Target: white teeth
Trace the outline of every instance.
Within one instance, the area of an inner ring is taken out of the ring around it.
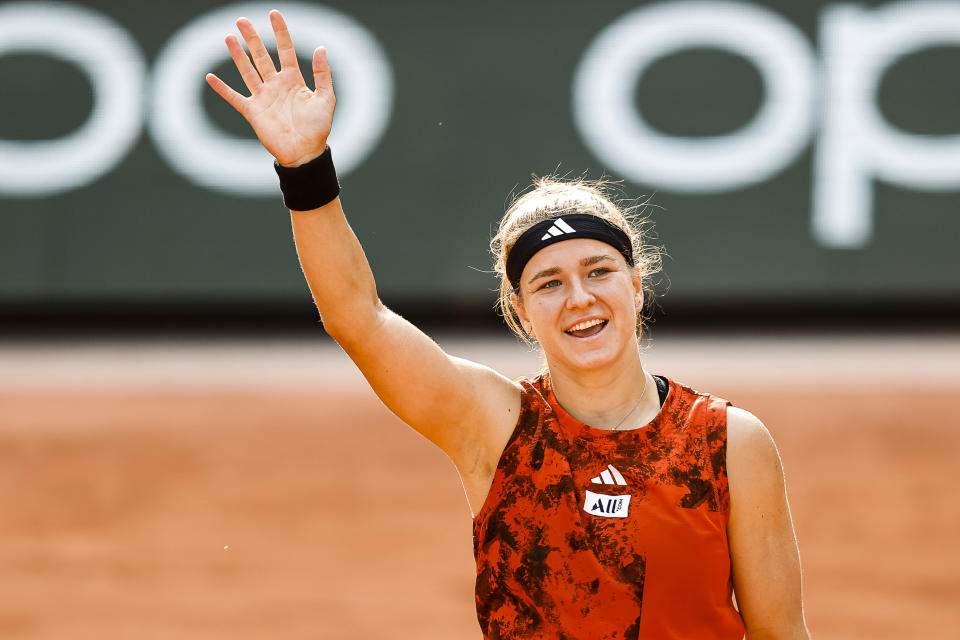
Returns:
[[[594,319],[578,323],[566,331],[570,332],[577,331],[589,328],[596,325],[601,324],[605,321],[598,319]]]

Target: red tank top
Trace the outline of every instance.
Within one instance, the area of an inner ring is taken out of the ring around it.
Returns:
[[[726,401],[670,382],[668,394],[657,417],[645,427],[624,431],[597,430],[574,419],[558,404],[547,378],[522,379],[522,405],[517,425],[502,454],[488,496],[474,522],[474,551],[477,565],[476,602],[481,629],[488,640],[539,639],[604,640],[671,639],[726,640],[743,638],[745,628],[732,600],[732,581],[726,530],[729,508],[726,461]]]

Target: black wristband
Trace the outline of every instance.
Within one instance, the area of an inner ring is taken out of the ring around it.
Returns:
[[[295,211],[309,211],[323,206],[331,202],[339,196],[340,187],[332,160],[330,147],[328,146],[321,155],[300,166],[294,167],[284,167],[274,160],[274,167],[279,177],[284,202],[288,209]]]

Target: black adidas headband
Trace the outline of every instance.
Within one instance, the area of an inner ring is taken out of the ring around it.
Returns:
[[[508,280],[515,291],[519,289],[521,274],[528,261],[538,252],[547,246],[561,241],[582,238],[594,239],[607,243],[619,251],[630,266],[634,265],[632,245],[630,238],[622,229],[600,217],[588,214],[568,214],[539,222],[525,231],[511,248],[506,263],[506,273]]]

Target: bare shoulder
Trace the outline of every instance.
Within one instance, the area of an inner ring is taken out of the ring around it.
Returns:
[[[464,423],[458,431],[462,434],[455,445],[449,446],[447,450],[462,473],[475,473],[479,467],[489,465],[491,460],[496,461],[513,432],[520,413],[523,389],[521,384],[486,366],[469,360],[453,357],[457,367],[467,373],[473,385],[469,395],[475,400],[460,414]]]
[[[727,410],[727,433],[728,449],[742,450],[746,452],[753,451],[757,453],[776,449],[773,438],[764,423],[751,412],[737,407],[729,406]]]
[[[453,356],[451,358],[459,369],[467,374],[472,381],[474,386],[472,393],[477,400],[476,404],[483,408],[484,417],[495,423],[501,423],[505,420],[515,422],[518,417],[523,389],[520,383],[510,379],[499,372],[485,365],[472,361]],[[471,420],[468,414],[464,419]],[[474,414],[473,419],[479,417]]]
[[[773,438],[764,423],[749,411],[732,406],[727,408],[727,454],[728,470],[732,475],[745,476],[766,475],[773,474],[778,475],[782,473],[779,453]]]
[[[462,425],[458,430],[463,435],[446,449],[459,472],[466,495],[473,514],[479,513],[491,485],[500,458],[517,425],[521,411],[523,389],[522,385],[483,365],[456,358],[459,366],[471,371],[479,401],[475,406],[475,410],[465,410],[463,418],[472,424],[468,427]]]

